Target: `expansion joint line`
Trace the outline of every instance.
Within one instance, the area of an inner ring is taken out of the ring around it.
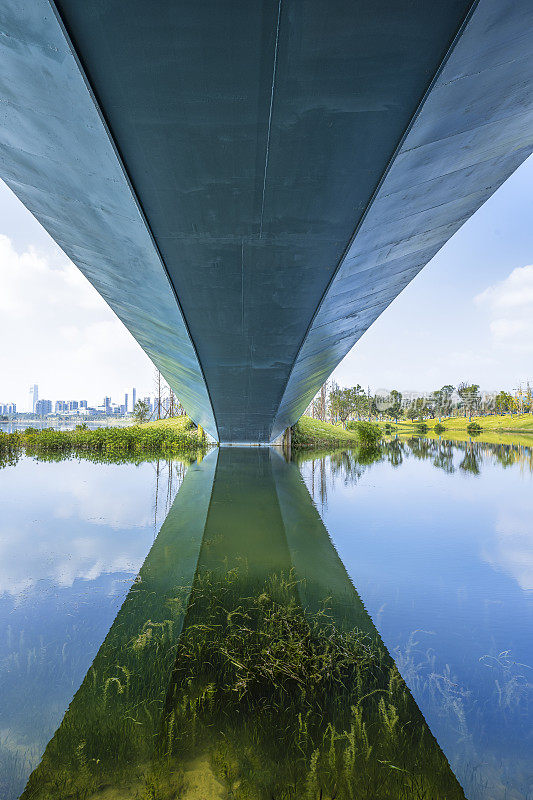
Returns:
[[[278,6],[275,43],[270,98],[266,146],[264,172],[263,178],[262,197],[260,219],[259,239],[262,239],[266,186],[269,157],[271,131],[273,108],[278,56],[280,23],[282,0],[278,0]]]
[[[272,427],[273,428],[280,411],[283,400],[302,350],[316,319],[335,280],[384,182],[406,139],[420,114],[425,103],[448,61],[456,45],[470,21],[478,5],[481,0],[472,0],[467,12],[459,25],[424,92],[418,104],[383,171],[381,176],[348,242],[341,255],[307,327],[294,359],[274,417]]]

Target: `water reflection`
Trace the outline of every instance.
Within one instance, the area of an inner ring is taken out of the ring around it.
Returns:
[[[531,800],[533,781],[532,677],[533,651],[533,457],[529,447],[412,438],[391,440],[378,450],[298,455],[298,464],[288,464],[275,451],[226,449],[212,452],[200,463],[150,461],[136,465],[21,458],[16,467],[2,469],[0,487],[0,799],[16,800],[34,768],[22,797],[120,800],[324,798],[460,798],[472,800]]]
[[[323,470],[326,499],[321,513],[337,549],[396,663],[470,800],[530,800],[533,796],[533,553],[533,450],[529,447],[413,438],[388,442],[371,463],[351,469],[348,460],[332,454],[323,458],[323,466],[306,459],[299,466],[311,492],[314,483],[318,504],[324,498],[314,477]]]
[[[22,798],[112,797],[117,798],[301,798],[461,798],[465,796],[348,577],[295,466],[270,449],[231,449],[213,453],[189,469],[165,522],[116,619],[41,762],[30,778]]]
[[[21,457],[15,468],[8,466],[0,472],[0,705],[0,800],[14,800],[21,794],[29,774],[38,763],[48,741],[55,731],[121,606],[175,496],[188,463],[177,460],[128,464],[100,463],[70,459],[43,461]]]
[[[474,441],[452,441],[419,437],[397,437],[383,442],[380,446],[351,451],[337,451],[318,454],[313,451],[298,451],[293,454],[293,460],[300,466],[308,462],[309,468],[305,472],[307,485],[313,500],[321,509],[327,507],[328,488],[341,481],[346,485],[355,485],[373,463],[386,463],[395,468],[400,467],[408,459],[430,461],[434,467],[450,474],[459,471],[479,476],[482,467],[496,464],[504,468],[515,466],[528,473],[533,473],[533,446],[513,444],[493,444]]]

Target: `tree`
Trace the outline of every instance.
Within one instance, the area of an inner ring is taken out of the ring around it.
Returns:
[[[468,410],[469,417],[472,418],[472,412],[478,407],[480,398],[479,397],[479,385],[475,384],[469,384],[466,382],[461,382],[457,388],[458,393],[462,400],[465,411],[465,418]]]
[[[398,417],[401,416],[402,410],[402,394],[397,390],[393,389],[390,393],[391,407],[390,405],[389,411],[390,415],[397,421]]]
[[[360,397],[363,392],[362,388],[359,384],[355,387],[343,388],[335,387],[330,393],[329,400],[330,412],[333,417],[341,421],[344,427],[349,416],[357,411],[358,403]]]
[[[381,416],[384,415],[397,419],[401,411],[402,395],[400,392],[394,389],[386,394],[381,396],[377,394],[374,398],[372,404],[372,408],[375,413]]]
[[[149,418],[150,414],[149,407],[147,403],[143,400],[138,400],[134,408],[133,413],[135,421],[139,424],[145,422]]]
[[[508,411],[512,411],[514,404],[514,399],[512,395],[502,390],[496,395],[495,400],[495,404],[496,410],[500,413],[504,413]]]
[[[436,414],[440,416],[447,416],[451,413],[452,403],[451,398],[455,387],[451,385],[444,385],[439,389],[432,392],[431,399],[434,405]]]
[[[162,401],[162,382],[163,382],[161,373],[156,367],[155,376],[156,398],[156,405],[157,419],[161,419]]]

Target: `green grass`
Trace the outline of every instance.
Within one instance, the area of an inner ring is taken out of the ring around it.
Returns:
[[[319,448],[349,446],[357,446],[360,442],[359,436],[355,431],[345,430],[339,425],[335,425],[311,418],[303,415],[293,429],[292,440],[292,446],[297,449],[315,447]]]
[[[527,446],[533,446],[533,414],[524,414],[522,415],[496,415],[468,417],[440,417],[440,423],[445,429],[438,434],[443,438],[452,441],[468,441],[471,437],[481,442],[488,444],[509,444]],[[418,428],[420,421],[400,421],[396,423],[388,423],[390,431],[395,435],[420,435]],[[433,438],[437,435],[434,427],[439,424],[439,418],[430,418],[423,421],[428,427],[427,437]],[[471,422],[480,426],[481,432],[474,434],[470,434],[467,429]],[[384,423],[380,424],[385,427]]]
[[[70,431],[58,431],[50,428],[39,430],[32,428],[12,433],[0,433],[0,467],[15,462],[22,452],[40,457],[46,456],[51,457],[68,454],[102,456],[122,456],[128,458],[136,458],[146,454],[170,456],[182,453],[194,454],[205,451],[207,447],[203,433],[194,427],[187,417],[169,419],[126,427],[104,427],[91,430],[82,426]]]
[[[529,433],[533,435],[533,414],[523,414],[521,415],[499,415],[473,416],[470,421],[470,417],[445,417],[424,419],[424,422],[431,428],[440,421],[445,427],[447,431],[457,431],[466,432],[466,429],[471,421],[480,425],[483,431],[491,432],[510,433]],[[413,431],[419,422],[400,421],[395,426],[400,431]]]

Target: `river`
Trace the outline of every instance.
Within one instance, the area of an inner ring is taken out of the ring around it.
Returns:
[[[533,453],[529,448],[413,439],[387,441],[379,450],[294,454],[290,462],[274,448],[221,448],[192,463],[184,459],[116,463],[76,458],[40,460],[24,456],[0,470],[0,800],[90,798],[105,800],[210,800],[216,798],[271,800],[404,800],[530,800],[533,796]]]

